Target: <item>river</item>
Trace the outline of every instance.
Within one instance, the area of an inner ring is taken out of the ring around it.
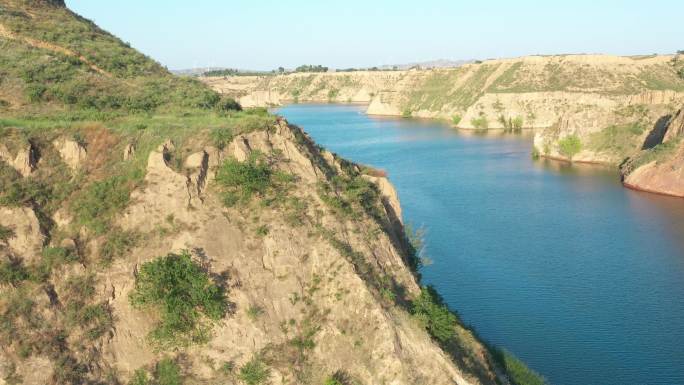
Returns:
[[[426,228],[426,253],[433,263],[423,269],[423,282],[434,285],[449,305],[484,339],[514,353],[555,385],[613,384],[684,384],[684,200],[623,189],[615,170],[595,166],[566,164],[530,158],[532,137],[528,134],[478,134],[456,130],[440,122],[411,119],[370,117],[364,113],[365,105],[287,105],[275,111],[310,134],[317,143],[351,160],[386,170],[400,197],[405,222]]]

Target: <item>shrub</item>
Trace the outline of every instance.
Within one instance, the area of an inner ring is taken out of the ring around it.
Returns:
[[[155,383],[158,385],[182,385],[183,381],[180,368],[178,364],[172,360],[167,358],[158,362],[156,367],[155,374]]]
[[[187,251],[180,254],[171,253],[165,256],[143,264],[136,278],[135,287],[130,297],[132,304],[138,307],[153,307],[159,310],[161,314],[161,320],[151,334],[151,339],[162,346],[168,346],[187,345],[193,343],[202,343],[207,341],[210,326],[208,322],[220,320],[227,313],[228,305],[224,290],[211,281],[207,273],[195,262],[191,258]]]
[[[420,296],[412,302],[412,312],[421,322],[432,337],[442,343],[446,343],[454,337],[455,333],[455,325],[459,319],[450,311],[434,288],[427,286],[422,288]]]
[[[256,385],[265,384],[270,376],[270,371],[258,356],[254,358],[241,367],[239,373],[239,379],[243,381],[248,385]]]
[[[133,231],[124,231],[116,229],[111,231],[107,239],[102,245],[100,249],[100,258],[105,264],[109,263],[115,259],[125,256],[125,254],[129,252],[135,247],[138,242],[140,237],[139,234]]]
[[[35,202],[38,205],[43,206],[51,200],[53,194],[50,186],[43,183],[32,178],[24,178],[14,181],[2,189],[5,191],[0,192],[0,205],[17,207],[20,206],[25,206]]]
[[[547,381],[540,375],[528,367],[516,357],[508,351],[499,349],[495,349],[491,352],[493,357],[506,372],[512,385],[548,385]]]
[[[247,310],[247,314],[249,318],[253,321],[254,321],[261,316],[264,312],[264,311],[260,306],[256,305],[251,305]]]
[[[34,279],[41,281],[46,281],[50,277],[52,270],[56,267],[69,263],[75,262],[79,260],[79,256],[70,250],[62,247],[45,247],[42,251],[42,262],[32,270],[32,275]]]
[[[516,117],[512,119],[511,124],[511,128],[515,130],[519,130],[523,128],[524,123],[524,119],[520,116],[516,116]]]
[[[264,196],[271,185],[273,172],[270,168],[256,153],[252,153],[248,160],[244,162],[240,162],[235,159],[227,159],[222,165],[218,171],[216,179],[219,184],[225,189],[224,203],[229,206],[240,200],[247,203],[255,194]]]
[[[453,125],[458,125],[460,122],[462,118],[460,115],[455,115],[452,117],[452,121]]]
[[[333,377],[329,377],[325,380],[324,385],[344,385],[344,384],[335,378]]]
[[[14,231],[12,229],[2,225],[0,225],[0,241],[3,242],[8,242],[10,238],[11,240],[15,235]]]
[[[9,259],[0,263],[0,283],[5,284],[9,284],[13,286],[17,286],[21,282],[29,278],[29,275],[26,269],[23,265],[20,259],[16,258],[9,258]]]
[[[150,382],[148,372],[141,368],[135,371],[132,378],[131,379],[128,384],[131,385],[150,385]]]
[[[226,98],[222,97],[218,103],[216,104],[216,108],[219,112],[236,111],[241,111],[242,107],[235,99],[231,98]]]
[[[220,150],[224,149],[226,145],[230,143],[233,138],[233,132],[231,128],[227,127],[218,127],[213,129],[210,133],[211,140],[215,147],[216,147]]]
[[[471,119],[471,124],[474,128],[479,129],[487,129],[488,127],[488,121],[486,117],[484,116],[480,116],[482,117]]]
[[[569,135],[562,139],[558,143],[560,153],[565,156],[570,160],[578,153],[581,151],[582,146],[580,138],[576,135]]]

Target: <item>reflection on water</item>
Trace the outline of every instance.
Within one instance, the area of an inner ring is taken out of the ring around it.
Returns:
[[[297,105],[282,108],[278,112],[310,133],[317,142],[347,158],[387,170],[398,191],[406,222],[427,226],[426,251],[434,263],[422,271],[425,281],[436,286],[450,305],[486,339],[514,352],[556,384],[684,384],[684,328],[680,328],[684,315],[684,200],[623,189],[616,171],[605,167],[531,159],[531,132],[518,133],[458,131],[445,124],[425,120],[367,117],[360,106],[318,105]]]

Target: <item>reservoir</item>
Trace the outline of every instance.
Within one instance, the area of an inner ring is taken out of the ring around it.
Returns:
[[[441,122],[367,116],[363,105],[288,105],[275,111],[310,134],[319,144],[348,159],[386,170],[400,197],[405,222],[426,229],[426,255],[434,262],[422,270],[424,283],[434,285],[465,323],[473,326],[484,340],[509,350],[555,385],[658,384],[684,384],[684,200],[628,190],[621,186],[617,172],[609,168],[531,159],[532,134],[479,133],[456,130]]]

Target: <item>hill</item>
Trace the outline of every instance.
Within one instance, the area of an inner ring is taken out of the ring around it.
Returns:
[[[284,384],[448,384],[495,384],[531,374],[520,362],[507,355],[493,355],[431,289],[420,286],[418,239],[403,227],[399,203],[391,184],[370,167],[353,164],[317,146],[302,130],[260,108],[248,110],[191,79],[181,79],[54,0],[6,0],[0,3],[0,71],[2,75],[0,140],[0,384],[203,384],[207,383]]]

